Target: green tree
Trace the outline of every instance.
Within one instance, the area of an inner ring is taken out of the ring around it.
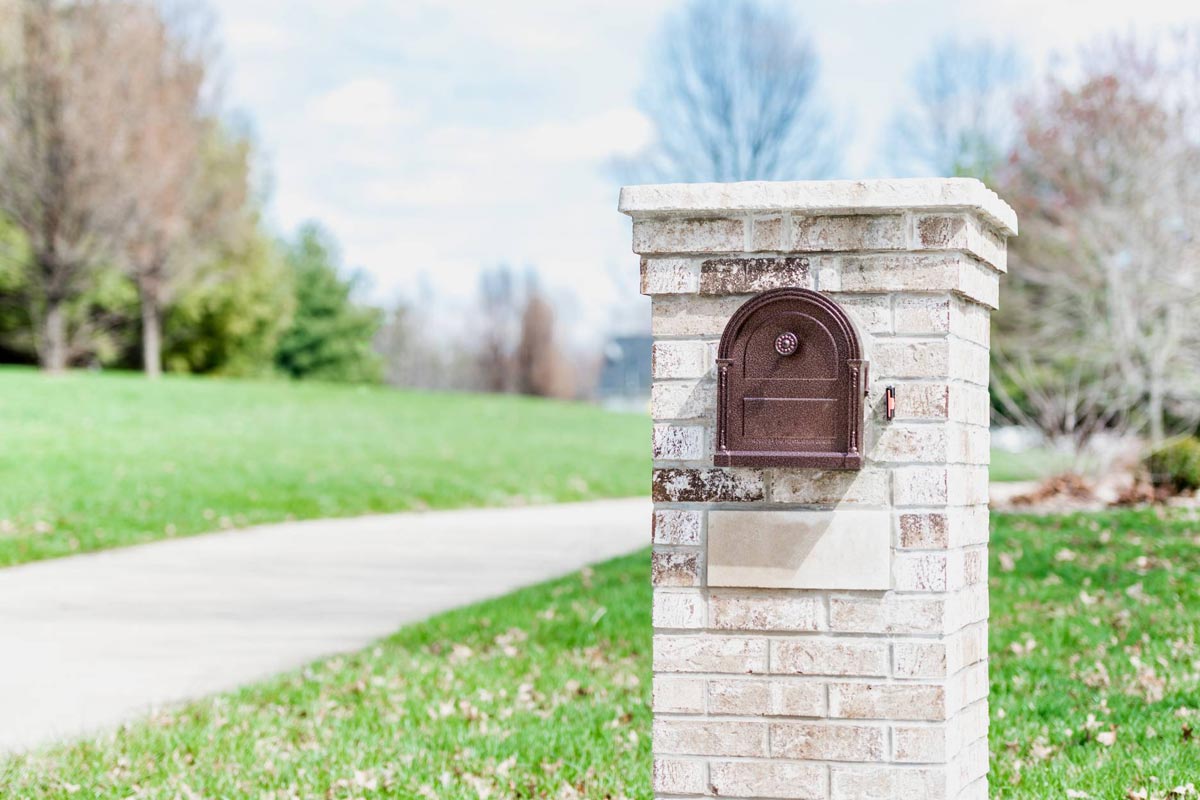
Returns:
[[[381,360],[372,347],[372,342],[382,323],[379,309],[361,306],[354,301],[353,295],[358,283],[358,275],[342,277],[337,246],[330,235],[314,223],[306,223],[288,249],[286,259],[294,281],[296,308],[292,322],[280,341],[275,362],[281,370],[292,377],[347,382],[379,382],[382,378]]]
[[[249,220],[243,235],[197,269],[195,275],[178,293],[165,316],[164,364],[172,372],[211,373],[238,376],[260,376],[274,373],[276,352],[283,332],[290,325],[295,304],[292,275],[276,242],[264,232],[255,218]]]

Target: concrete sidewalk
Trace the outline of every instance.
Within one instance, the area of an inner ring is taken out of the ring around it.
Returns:
[[[510,591],[649,544],[650,504],[647,498],[554,506],[419,513],[281,524],[147,545],[0,570],[0,751],[26,748],[112,726],[161,706],[240,685],[336,652],[355,650],[403,625],[448,609]]]

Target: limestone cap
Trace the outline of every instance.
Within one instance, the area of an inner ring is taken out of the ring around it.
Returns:
[[[681,216],[697,217],[727,215],[731,212],[758,213],[796,212],[813,214],[864,213],[917,210],[974,210],[1002,234],[1017,235],[1017,218],[1013,209],[979,180],[972,178],[909,178],[901,179],[802,181],[781,182],[755,181],[728,183],[681,183],[625,186],[620,190],[619,211],[636,219]]]

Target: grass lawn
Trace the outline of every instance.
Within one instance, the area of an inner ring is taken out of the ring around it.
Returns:
[[[1072,469],[1072,460],[1071,455],[1047,448],[1035,448],[1016,453],[998,449],[991,450],[990,480],[996,482],[1033,481],[1042,479]]]
[[[1176,786],[1200,782],[1200,730],[1200,683],[1200,522],[1195,514],[1142,511],[1049,518],[995,515],[991,563],[992,796],[1020,798],[1067,797],[1067,789],[1095,798],[1164,798]]]
[[[88,797],[187,798],[394,797],[649,798],[650,590],[645,552],[576,576],[442,616],[409,629],[355,656],[332,659],[280,678],[127,727],[114,735],[10,760],[0,768],[0,796],[30,798]],[[992,796],[999,798],[1167,798],[1170,789],[1200,779],[1200,676],[1200,524],[1193,515],[1128,512],[1044,519],[995,515],[992,569]]]
[[[410,628],[356,655],[334,658],[241,691],[200,702],[127,728],[110,737],[0,763],[0,797],[41,798],[251,798],[255,800],[381,798],[593,798],[648,797],[650,758],[649,722],[650,593],[646,552],[493,601],[451,612]]]
[[[539,503],[647,493],[650,473],[649,421],[645,416],[609,413],[591,406],[501,396],[405,393],[386,389],[283,382],[255,382],[169,377],[153,384],[138,375],[77,373],[50,379],[31,369],[0,368],[0,566],[223,528],[283,520],[431,508]]]

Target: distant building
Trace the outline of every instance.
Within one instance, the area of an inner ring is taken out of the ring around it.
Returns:
[[[613,336],[605,345],[603,362],[600,373],[597,390],[598,400],[604,407],[619,410],[647,412],[651,388],[651,359],[652,337],[648,335]]]

